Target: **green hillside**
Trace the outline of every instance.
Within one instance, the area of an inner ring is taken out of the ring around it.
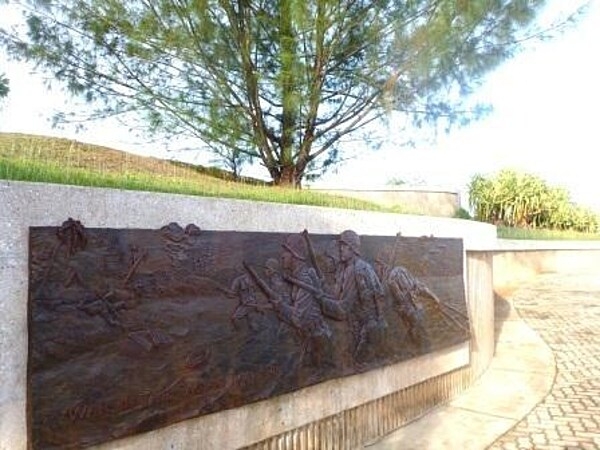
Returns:
[[[197,166],[150,157],[145,157],[109,148],[83,143],[68,139],[13,133],[0,133],[0,179],[53,183],[175,193],[204,196],[246,199],[283,203],[314,205],[351,209],[384,210],[381,206],[369,202],[303,190],[276,188],[257,180],[245,179],[240,182],[233,180],[231,174],[218,168]]]

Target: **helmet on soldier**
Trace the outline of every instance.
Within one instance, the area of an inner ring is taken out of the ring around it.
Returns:
[[[292,254],[295,258],[300,260],[305,261],[305,244],[304,240],[302,236],[298,234],[292,234],[287,236],[282,244],[283,248]]]
[[[356,255],[360,255],[360,239],[356,232],[349,230],[344,230],[340,235],[338,241],[347,244]]]
[[[394,247],[382,247],[377,253],[373,261],[377,264],[384,264],[388,265],[394,263],[395,251]]]

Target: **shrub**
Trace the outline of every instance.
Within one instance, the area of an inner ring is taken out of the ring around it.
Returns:
[[[465,208],[461,207],[459,208],[458,208],[454,214],[454,218],[462,219],[471,220],[472,218],[470,214]]]
[[[600,222],[598,217],[592,210],[574,204],[570,199],[569,193],[564,189],[550,186],[543,180],[537,176],[505,169],[501,171],[495,176],[488,178],[478,174],[473,177],[469,185],[469,204],[476,220],[511,227],[569,230],[593,233],[598,232]]]

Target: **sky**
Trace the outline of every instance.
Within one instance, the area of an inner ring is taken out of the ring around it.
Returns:
[[[600,176],[595,158],[600,146],[596,108],[600,103],[600,66],[597,61],[600,50],[600,0],[591,0],[586,14],[576,26],[551,40],[530,44],[528,48],[488,76],[475,97],[492,106],[494,111],[487,117],[460,129],[438,136],[435,142],[423,142],[412,148],[399,145],[403,138],[397,134],[394,118],[390,120],[388,139],[379,150],[362,152],[313,185],[317,187],[358,188],[386,188],[391,179],[400,179],[407,183],[459,192],[466,198],[466,186],[474,174],[492,175],[502,168],[511,168],[540,176],[549,184],[566,188],[577,203],[600,211]],[[111,121],[100,122],[79,133],[73,128],[53,129],[50,120],[55,111],[72,109],[78,103],[55,89],[49,92],[44,86],[44,75],[37,73],[27,64],[11,61],[0,51],[0,73],[4,72],[10,80],[11,93],[0,105],[0,132],[17,132],[66,137],[151,156],[180,159],[199,164],[208,164],[210,157],[182,149],[187,143],[168,142],[150,144],[135,136],[128,125]],[[552,21],[575,9],[583,0],[552,0],[543,20]],[[19,17],[11,6],[3,5],[0,9],[0,26],[18,21]],[[266,177],[264,169],[251,169],[245,174]]]

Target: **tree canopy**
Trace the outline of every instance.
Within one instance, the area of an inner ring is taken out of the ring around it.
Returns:
[[[9,82],[7,78],[6,78],[4,74],[0,73],[0,99],[7,96],[9,91]]]
[[[514,53],[520,39],[544,4],[544,0],[85,0],[34,0],[24,3],[27,28],[26,35],[10,30],[0,30],[1,43],[16,57],[32,61],[52,73],[71,93],[101,106],[96,114],[104,116],[136,112],[142,114],[149,130],[165,133],[182,133],[198,139],[199,144],[228,161],[249,158],[259,159],[276,184],[299,186],[308,173],[318,173],[340,160],[343,138],[362,133],[393,110],[401,112],[416,125],[465,119],[465,98],[482,76]]]

